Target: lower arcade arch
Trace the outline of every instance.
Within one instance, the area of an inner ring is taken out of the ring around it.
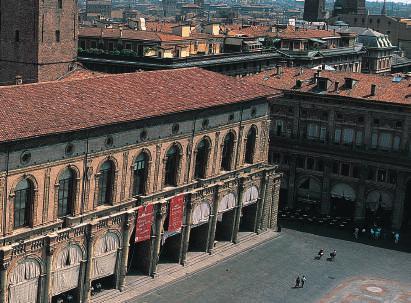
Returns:
[[[228,193],[221,199],[218,205],[217,222],[216,230],[215,235],[215,241],[232,241],[233,237],[235,220],[235,214],[236,198],[233,193]]]
[[[259,196],[258,188],[255,186],[250,186],[244,193],[242,199],[242,204],[241,215],[240,219],[239,232],[256,232],[257,208],[257,203]]]
[[[120,240],[118,235],[113,232],[109,231],[105,234],[97,239],[94,245],[94,254],[92,260],[92,288],[97,291],[100,289],[106,289],[115,288],[116,282],[115,275],[118,264],[118,250],[120,246]]]
[[[208,201],[204,201],[194,206],[192,213],[192,224],[190,230],[190,235],[189,239],[188,252],[203,252],[207,251],[208,243],[208,238],[210,226],[210,221],[209,221],[211,210],[210,205]]]
[[[391,227],[392,216],[393,202],[393,195],[389,192],[381,190],[374,190],[367,193],[366,203],[366,207],[365,218],[367,226],[373,226],[375,225],[388,228]]]
[[[356,194],[354,189],[350,185],[343,183],[336,183],[332,188],[330,194],[330,201],[331,215],[336,217],[353,218],[355,210]]]
[[[52,302],[69,301],[66,299],[70,298],[72,302],[79,301],[80,294],[79,285],[81,266],[81,261],[83,258],[83,253],[81,248],[77,245],[70,244],[54,255],[53,259],[54,269],[51,274],[52,289],[51,287]]]
[[[18,303],[33,303],[42,302],[39,298],[39,285],[41,272],[41,268],[40,264],[36,259],[32,258],[27,258],[17,264],[15,268],[11,271],[9,279],[9,302]]]

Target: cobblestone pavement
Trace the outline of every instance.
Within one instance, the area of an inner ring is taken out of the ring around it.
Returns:
[[[246,302],[304,303],[313,302],[329,303],[340,302],[411,302],[406,293],[410,291],[411,279],[411,254],[404,252],[371,246],[367,244],[316,235],[299,231],[283,228],[282,236],[241,255],[196,274],[186,279],[170,285],[146,295],[127,301],[143,303],[171,303]],[[333,249],[337,249],[337,258],[332,262],[324,259],[316,260],[315,256],[320,248],[324,248],[327,255]],[[304,288],[293,288],[296,275],[306,275],[307,279]],[[382,301],[377,301],[380,287],[385,294],[394,294]],[[363,296],[372,293],[372,298]],[[346,298],[351,292],[353,296]]]

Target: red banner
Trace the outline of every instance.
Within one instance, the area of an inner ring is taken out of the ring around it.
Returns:
[[[184,203],[184,195],[180,195],[175,197],[170,200],[169,209],[169,211],[168,232],[173,232],[180,231],[182,224],[183,217]]]
[[[136,221],[135,238],[135,242],[139,242],[149,240],[151,236],[151,229],[153,217],[153,204],[148,204],[148,205],[144,207],[144,206],[139,209],[138,210]]]

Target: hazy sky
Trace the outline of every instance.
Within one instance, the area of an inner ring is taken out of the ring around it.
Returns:
[[[411,0],[387,0],[387,2],[400,2],[404,3],[411,4]],[[368,0],[366,1],[373,2],[384,2],[381,0]]]

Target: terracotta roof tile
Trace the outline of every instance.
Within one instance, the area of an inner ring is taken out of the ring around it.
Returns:
[[[248,84],[236,79],[198,68],[185,68],[187,69],[170,70],[103,76],[79,80],[50,82],[17,86],[0,87],[0,142],[91,128],[106,125],[138,120],[175,113],[209,108],[226,104],[240,103],[252,99],[271,95],[271,89],[260,85]]]
[[[119,30],[121,29],[107,29],[88,27],[84,27],[79,29],[79,37],[94,37],[101,38],[99,37],[108,38],[119,39],[121,38],[126,39],[135,40],[156,41],[161,42],[180,41],[185,40],[183,37],[168,33],[163,32],[147,31],[142,31],[127,29]]]
[[[393,76],[387,76],[347,72],[327,71],[321,71],[321,77],[330,79],[327,91],[319,91],[315,82],[313,81],[316,70],[308,69],[304,69],[301,75],[301,68],[286,68],[281,75],[277,76],[276,71],[272,71],[244,78],[242,79],[246,83],[262,84],[277,90],[291,90],[324,95],[334,95],[350,97],[366,101],[377,101],[407,105],[411,105],[411,79],[403,77],[399,82],[393,81]],[[351,78],[357,80],[352,89],[345,87],[345,78]],[[371,85],[376,84],[376,96],[371,96]],[[296,89],[296,80],[302,80],[302,88]],[[338,91],[335,90],[335,83],[338,82]]]

